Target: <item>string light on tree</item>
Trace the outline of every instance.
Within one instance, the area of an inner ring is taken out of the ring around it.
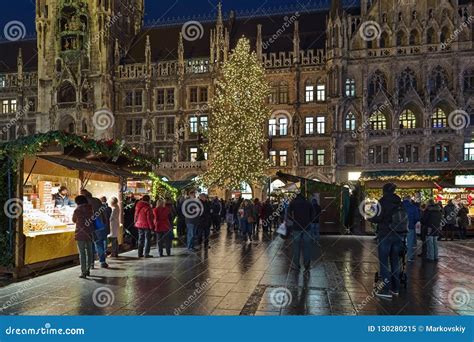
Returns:
[[[266,168],[269,167],[269,162],[264,153],[263,146],[265,141],[264,132],[265,124],[270,115],[270,110],[266,104],[269,93],[269,87],[265,77],[264,69],[257,58],[256,53],[251,51],[249,40],[241,37],[227,62],[223,64],[220,77],[216,85],[216,91],[211,103],[212,117],[210,121],[208,134],[209,142],[207,149],[211,158],[208,170],[202,177],[203,182],[207,187],[216,186],[229,189],[239,189],[243,183],[254,184],[264,177]]]

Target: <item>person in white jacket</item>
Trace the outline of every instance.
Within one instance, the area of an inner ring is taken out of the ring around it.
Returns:
[[[120,229],[120,210],[117,197],[112,197],[110,203],[112,210],[110,218],[110,233],[108,237],[112,247],[111,257],[118,257],[119,247],[118,240]]]

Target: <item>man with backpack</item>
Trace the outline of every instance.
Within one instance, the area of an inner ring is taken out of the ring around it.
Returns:
[[[384,282],[384,286],[377,286],[377,296],[383,298],[390,299],[394,296],[398,296],[400,285],[400,254],[403,248],[405,235],[408,233],[408,216],[402,204],[401,198],[395,194],[396,185],[392,183],[388,183],[383,186],[383,195],[379,202],[379,211],[376,216],[368,220],[378,225],[377,230],[378,253],[379,259],[381,280]]]

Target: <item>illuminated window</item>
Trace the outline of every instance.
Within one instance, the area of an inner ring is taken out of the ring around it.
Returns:
[[[325,134],[326,132],[325,133],[326,122],[325,117],[317,117],[316,126],[317,134]]]
[[[405,109],[400,116],[400,128],[405,129],[411,129],[416,128],[416,117],[414,113],[411,110]]]
[[[356,129],[356,120],[355,115],[351,112],[350,112],[346,115],[345,122],[345,130],[348,131],[355,131]]]
[[[442,109],[438,108],[436,108],[431,118],[431,122],[432,128],[443,128],[447,127],[447,117],[445,113]]]
[[[345,86],[345,91],[346,97],[355,97],[356,93],[355,80],[353,79],[346,79]]]
[[[192,162],[196,162],[198,157],[198,148],[196,147],[190,147],[189,150],[189,160]]]
[[[316,89],[317,95],[317,101],[326,101],[326,96],[325,85],[323,84],[318,84]]]
[[[313,102],[314,100],[314,86],[312,85],[306,85],[305,90],[305,101],[308,102]]]
[[[283,166],[283,167],[287,166],[287,151],[279,151],[279,166]]]
[[[387,121],[385,115],[379,111],[377,111],[373,113],[369,120],[370,121],[370,125],[372,130],[386,130],[387,128]]]
[[[322,166],[325,165],[325,150],[323,149],[318,149],[317,152],[316,156],[317,158],[317,164],[318,166]]]
[[[308,135],[314,134],[314,118],[312,117],[306,117],[305,120],[305,134]]]
[[[312,166],[314,163],[314,150],[312,149],[306,149],[305,152],[305,166]]]

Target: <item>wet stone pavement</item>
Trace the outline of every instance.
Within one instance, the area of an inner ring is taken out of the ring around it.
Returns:
[[[258,315],[474,315],[474,273],[473,268],[474,240],[440,242],[440,262],[425,262],[418,258],[415,263],[408,265],[408,285],[406,290],[402,290],[399,297],[392,300],[374,298],[374,273],[378,270],[374,237],[336,236],[322,236],[321,247],[315,246],[310,275],[306,277],[300,272],[289,270],[290,245],[278,237],[274,238],[260,234],[252,243],[242,243],[236,234],[224,231],[212,235],[211,250],[188,254],[183,247],[174,248],[171,257],[144,259],[136,259],[136,250],[122,254],[119,259],[109,259],[110,269],[92,269],[92,277],[85,280],[78,278],[80,267],[73,267],[0,287],[0,315]]]

